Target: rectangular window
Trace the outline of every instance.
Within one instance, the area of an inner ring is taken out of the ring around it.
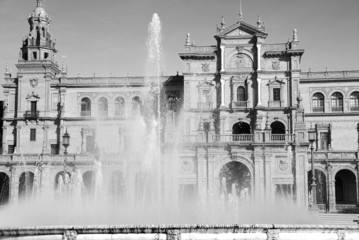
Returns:
[[[89,153],[94,153],[95,149],[95,141],[94,136],[86,136],[86,152]]]
[[[36,129],[30,129],[30,141],[36,141]]]
[[[33,52],[33,60],[37,60],[37,52]]]
[[[58,144],[51,144],[51,155],[58,155],[59,149],[58,148]]]
[[[14,145],[8,145],[8,154],[13,154],[14,152]]]
[[[35,101],[31,101],[31,111],[32,113],[36,113],[37,109],[37,102]]]
[[[319,148],[323,150],[329,149],[328,148],[328,132],[320,132],[320,139]]]
[[[59,94],[57,93],[53,93],[52,96],[52,110],[57,110],[59,101]]]
[[[280,90],[282,89],[278,88],[273,88],[273,101],[281,101],[281,97],[280,94],[281,96],[281,92]]]

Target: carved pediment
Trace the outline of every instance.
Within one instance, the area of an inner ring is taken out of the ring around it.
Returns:
[[[286,83],[282,80],[280,79],[279,79],[276,77],[275,78],[269,81],[267,85],[281,85]]]
[[[26,99],[40,99],[39,95],[33,92],[32,93],[27,95]]]
[[[215,35],[215,37],[223,38],[224,37],[245,37],[260,36],[266,37],[268,34],[261,30],[255,27],[244,22],[237,22],[237,23],[230,26],[229,27],[222,30]]]

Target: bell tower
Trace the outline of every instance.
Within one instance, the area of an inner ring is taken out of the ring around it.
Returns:
[[[33,11],[29,15],[28,19],[29,27],[29,33],[23,37],[18,60],[17,67],[16,95],[16,109],[14,115],[14,119],[16,119],[16,140],[15,144],[17,152],[30,152],[34,149],[38,149],[44,141],[46,134],[39,134],[45,131],[39,126],[46,126],[50,123],[44,119],[53,119],[57,112],[51,112],[51,97],[57,89],[51,89],[51,82],[61,71],[55,60],[55,55],[57,51],[55,47],[55,41],[50,32],[50,26],[51,20],[44,8],[44,0],[36,0],[36,5]],[[29,135],[31,131],[32,137],[29,141]]]
[[[55,41],[50,33],[50,26],[51,20],[49,16],[43,7],[43,0],[37,0],[36,8],[31,12],[28,18],[28,22],[30,26],[29,34],[25,35],[22,41],[21,51],[19,55],[19,64],[24,63],[45,61],[49,63],[54,63],[54,59],[56,51],[55,46]],[[56,72],[57,69],[52,69]]]

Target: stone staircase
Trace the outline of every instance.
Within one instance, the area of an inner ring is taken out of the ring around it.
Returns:
[[[358,223],[353,220],[359,221],[359,214],[351,214],[333,213],[319,213],[318,216],[320,224],[329,225],[358,225]]]

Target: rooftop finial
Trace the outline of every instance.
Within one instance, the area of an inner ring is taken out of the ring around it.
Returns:
[[[298,41],[297,29],[293,29],[293,41]]]
[[[185,44],[186,46],[191,45],[190,41],[191,43],[190,38],[190,33],[187,33],[186,38],[186,43]]]
[[[221,24],[221,29],[223,30],[225,27],[225,21],[223,16],[222,15]]]
[[[263,27],[263,23],[260,18],[260,16],[258,13],[257,24],[257,28],[262,28]]]
[[[5,71],[6,74],[9,74],[9,68],[8,64],[6,64]]]
[[[62,73],[66,73],[66,67],[64,61],[62,64]]]
[[[44,0],[36,0],[37,2],[37,7],[42,7],[43,3]]]
[[[239,21],[242,21],[243,19],[242,7],[241,0],[239,0],[240,7],[239,12]]]

